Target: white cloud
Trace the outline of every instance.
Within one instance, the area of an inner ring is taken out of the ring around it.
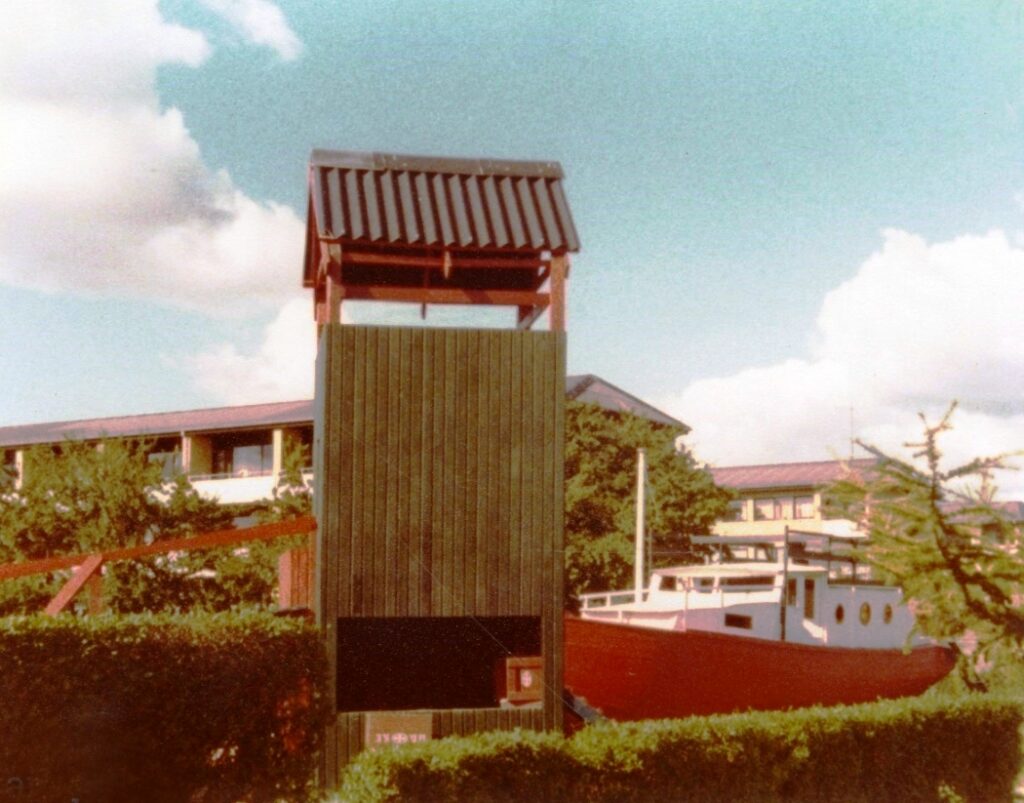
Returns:
[[[747,369],[731,376],[698,380],[674,397],[658,403],[694,427],[691,443],[701,458],[718,465],[821,459],[848,455],[851,433],[884,449],[900,451],[903,443],[920,439],[919,411],[935,422],[954,398],[962,405],[943,444],[951,463],[1024,448],[1024,252],[999,232],[931,244],[905,231],[885,231],[883,247],[862,265],[854,277],[826,295],[818,317],[812,358]],[[1013,473],[999,478],[1006,496],[1024,497],[1024,475]]]
[[[302,44],[288,23],[280,8],[267,0],[200,0],[205,6],[222,16],[251,42],[272,47],[283,60],[293,60],[302,53]]]
[[[0,90],[5,97],[20,96],[43,102],[70,102],[80,106],[107,108],[122,103],[155,103],[152,75],[155,65],[177,63],[197,67],[208,57],[211,48],[203,34],[163,20],[155,2],[124,0],[91,0],[85,3],[74,0],[39,2],[35,0],[8,0],[4,4],[4,23],[0,30]]]
[[[154,1],[130,0],[83,3],[67,0],[53,3],[18,3],[5,7],[5,24],[0,33],[0,232],[0,283],[45,290],[142,297],[216,313],[247,311],[274,303],[295,289],[303,244],[303,224],[289,207],[252,200],[234,186],[226,172],[209,170],[178,109],[160,109],[155,89],[156,69],[165,64],[199,65],[210,52],[203,34],[163,21]]]
[[[288,301],[266,328],[261,341],[251,353],[241,353],[233,343],[223,343],[198,355],[184,359],[184,366],[192,376],[197,387],[225,404],[246,404],[307,398],[313,397],[315,346],[315,329],[311,301],[305,297]]]

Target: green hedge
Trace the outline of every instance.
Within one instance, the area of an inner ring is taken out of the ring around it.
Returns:
[[[316,631],[303,623],[266,614],[209,614],[182,616],[19,617],[0,620],[0,787],[29,801],[121,801],[292,801],[310,798],[315,756],[326,715],[320,692],[324,685],[326,662]]]
[[[517,732],[448,739],[377,753],[364,753],[350,766],[339,794],[342,801],[559,801],[759,801],[1010,801],[1021,762],[1021,702],[981,697],[956,701],[923,699],[881,702],[868,705],[589,726],[568,741],[556,735]]]

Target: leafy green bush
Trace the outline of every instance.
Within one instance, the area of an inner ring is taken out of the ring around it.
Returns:
[[[0,478],[0,564],[73,554],[96,552],[164,541],[232,527],[235,516],[253,513],[202,496],[182,474],[168,481],[160,463],[149,460],[154,440],[110,439],[99,444],[67,441],[56,454],[49,446],[36,446],[27,451],[24,482],[17,489]],[[182,551],[108,563],[102,573],[104,607],[116,613],[226,611],[242,605],[267,608],[275,603],[278,555],[304,542],[302,537],[264,542],[251,542],[210,549]],[[28,614],[41,611],[72,575],[70,569],[0,582],[0,616]],[[298,448],[286,453],[285,472],[274,489],[272,500],[256,513],[261,521],[280,521],[310,512],[310,492],[302,478],[301,467],[309,461]],[[84,594],[73,605],[84,608]]]
[[[20,799],[46,801],[245,801],[301,800],[310,797],[315,757],[327,713],[322,698],[327,664],[317,632],[302,622],[252,613],[178,616],[18,617],[0,621],[0,786],[22,791]]]
[[[822,708],[590,726],[571,739],[532,733],[488,734],[407,746],[395,751],[362,754],[349,768],[339,798],[345,801],[535,800],[580,801],[864,801],[1011,800],[1014,780],[1021,761],[1020,725],[1024,717],[1019,702],[977,697],[955,701],[915,699],[827,709]]]

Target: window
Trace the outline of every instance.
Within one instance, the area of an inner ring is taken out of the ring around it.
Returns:
[[[313,438],[314,434],[313,427],[303,427],[299,432],[299,441],[301,445],[303,458],[303,469],[311,469],[313,462]]]
[[[859,618],[862,625],[866,626],[870,623],[872,614],[870,604],[865,602],[860,607],[859,614]]]
[[[152,446],[147,456],[148,462],[160,464],[163,480],[171,480],[183,471],[183,461],[179,438],[159,438]]]
[[[730,627],[749,630],[752,629],[752,618],[746,615],[730,614],[725,614],[725,626]]]
[[[776,515],[776,519],[793,519],[793,499],[789,497],[775,499]]]
[[[2,462],[0,462],[0,487],[2,487],[6,481],[14,482],[18,477],[17,454],[16,450],[10,449],[3,451],[2,458]]]
[[[797,496],[794,500],[795,513],[794,517],[798,519],[809,519],[814,517],[814,500],[813,496]]]
[[[838,624],[842,624],[844,620],[845,616],[845,611],[843,605],[836,605],[835,614],[835,620]]]
[[[256,476],[268,474],[273,470],[273,453],[272,436],[269,431],[261,432],[221,435],[213,438],[213,461],[212,470],[215,475]]]
[[[754,516],[755,520],[773,520],[775,517],[775,499],[756,499],[754,502]]]
[[[890,624],[892,620],[893,616],[893,609],[891,604],[886,604],[883,611],[883,622],[886,624]]]
[[[805,578],[804,583],[804,619],[813,619],[815,612],[815,580],[811,578]]]
[[[721,583],[722,587],[765,586],[772,587],[774,584],[775,577],[769,575],[759,576],[729,577],[722,578]]]
[[[797,603],[797,581],[794,577],[787,580],[787,606],[795,607]]]
[[[727,521],[744,521],[746,514],[746,503],[742,500],[734,500],[729,503],[729,507],[727,517]]]

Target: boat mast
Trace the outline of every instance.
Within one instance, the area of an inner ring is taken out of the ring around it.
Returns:
[[[782,583],[782,588],[780,598],[780,640],[786,642],[786,625],[789,588],[788,577],[789,541],[789,526],[785,524],[784,531],[784,536],[782,560],[783,560]]]
[[[639,602],[643,600],[644,578],[644,555],[645,523],[644,518],[645,504],[646,457],[644,448],[637,448],[637,477],[636,512],[634,577],[635,591],[635,601]]]

